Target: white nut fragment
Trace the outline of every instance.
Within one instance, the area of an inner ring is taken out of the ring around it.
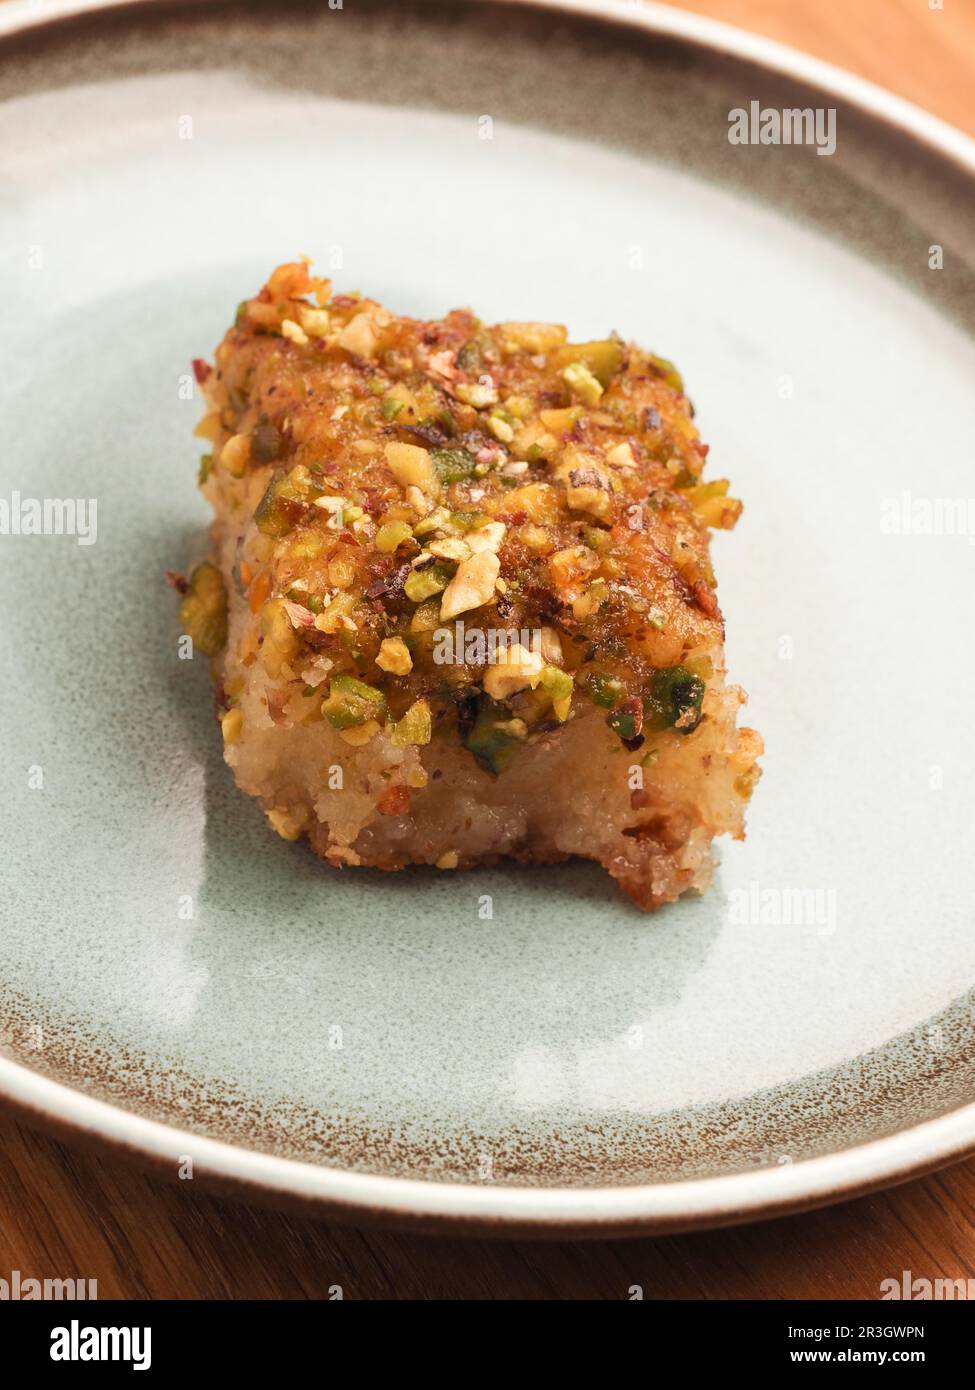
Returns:
[[[414,485],[406,487],[405,501],[422,517],[426,515],[430,509],[430,504],[428,500],[420,489]]]
[[[322,655],[317,655],[308,662],[302,672],[302,678],[305,685],[314,689],[321,685],[334,665],[333,660]]]
[[[636,467],[636,461],[630,444],[624,441],[606,453],[607,462],[615,466],[628,467]]]
[[[538,322],[506,322],[500,325],[506,345],[510,343],[516,349],[520,349],[533,353],[543,353],[561,346],[567,339],[567,330],[565,326]]]
[[[563,660],[563,650],[560,636],[556,629],[544,625],[541,629],[541,653],[544,660],[547,664],[560,666]]]
[[[488,420],[487,423],[489,429],[496,439],[503,443],[510,443],[514,438],[515,431],[511,424],[510,424],[501,417],[492,415]]]
[[[296,630],[313,626],[315,614],[302,605],[288,600],[282,600],[282,607],[292,627]]]
[[[444,592],[441,603],[440,620],[446,622],[464,612],[480,607],[492,598],[500,569],[500,562],[497,555],[489,551],[483,551],[472,556],[460,564],[456,573]]]
[[[323,308],[315,308],[308,305],[302,305],[299,311],[299,319],[301,326],[308,335],[315,337],[323,337],[329,330],[330,317],[328,311]]]
[[[360,312],[345,325],[337,334],[336,341],[339,346],[357,357],[370,358],[376,354],[377,334],[371,316],[364,312]]]
[[[246,470],[251,454],[251,443],[250,436],[241,433],[233,435],[225,442],[220,453],[219,460],[222,466],[234,477],[241,477]]]
[[[475,408],[482,408],[498,403],[498,392],[489,378],[476,383],[466,384],[462,383],[455,386],[455,395],[463,402]]]
[[[528,735],[528,727],[524,720],[516,717],[509,720],[496,722],[493,726],[497,731],[517,739],[526,740]]]
[[[573,447],[566,450],[554,476],[565,484],[567,502],[570,509],[587,513],[599,519],[606,516],[610,508],[612,486],[608,470],[594,454]]]
[[[384,452],[387,464],[398,482],[405,488],[415,486],[428,495],[436,495],[439,489],[439,482],[428,450],[420,446],[395,442],[386,444]]]
[[[314,499],[312,505],[319,509],[329,513],[329,520],[326,525],[332,530],[338,531],[343,528],[344,513],[345,509],[351,507],[350,499],[340,496],[324,495]]]
[[[308,336],[304,330],[298,323],[291,319],[285,318],[281,324],[281,331],[282,335],[297,345],[302,346],[307,345],[309,341]]]
[[[462,562],[470,557],[472,550],[466,541],[456,537],[448,537],[435,540],[427,547],[429,553],[439,558],[456,562]]]
[[[294,841],[301,837],[308,824],[308,811],[304,808],[273,808],[267,811],[267,818],[270,824],[281,837],[287,840]]]
[[[545,663],[543,657],[527,648],[519,642],[506,649],[500,662],[488,667],[483,678],[484,690],[494,699],[500,701],[525,688],[533,689],[538,685]]]
[[[383,670],[391,674],[400,675],[408,674],[412,669],[412,658],[408,648],[402,638],[397,636],[383,640],[376,658],[376,664]]]
[[[476,554],[481,553],[497,553],[506,532],[506,527],[504,523],[493,521],[481,527],[466,533],[465,540],[470,550]]]
[[[366,723],[338,731],[340,736],[349,746],[360,747],[371,741],[380,731],[380,724],[375,720],[368,720]]]
[[[564,369],[561,374],[574,396],[590,407],[595,406],[603,395],[604,389],[600,382],[588,367],[582,361],[571,364]]]

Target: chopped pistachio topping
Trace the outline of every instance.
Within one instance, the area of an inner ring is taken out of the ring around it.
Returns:
[[[334,728],[341,730],[363,725],[372,720],[385,718],[386,703],[385,696],[381,691],[350,675],[339,674],[331,678],[329,694],[322,706],[322,712]]]
[[[407,522],[400,520],[386,523],[380,527],[376,535],[375,542],[377,550],[384,554],[391,554],[404,542],[412,538],[413,530]]]
[[[673,365],[615,337],[571,343],[564,326],[539,323],[482,324],[464,309],[426,324],[398,317],[358,294],[339,294],[297,262],[278,268],[262,291],[245,301],[213,364],[193,364],[208,407],[197,433],[208,442],[199,469],[208,499],[239,524],[232,571],[235,641],[227,659],[269,678],[267,708],[274,722],[326,720],[354,747],[386,734],[394,747],[421,746],[437,731],[458,733],[482,766],[497,774],[517,749],[598,705],[618,737],[630,743],[646,728],[688,734],[700,723],[720,619],[708,555],[708,528],[733,526],[740,510],[725,480],[702,480],[705,455]],[[227,597],[205,576],[194,576],[183,601],[184,625],[202,651],[217,651],[227,638]],[[480,659],[476,644],[443,665],[436,629],[506,629],[509,643],[502,660]],[[406,759],[394,786],[421,788],[416,760]],[[234,704],[223,717],[228,744],[244,725]]]
[[[540,685],[554,701],[559,701],[571,696],[573,689],[573,679],[572,675],[553,665],[543,667],[540,678]]]
[[[452,566],[444,562],[435,562],[424,567],[413,569],[405,581],[404,590],[406,597],[415,603],[420,603],[436,594],[443,592],[451,582]]]
[[[393,725],[390,734],[391,741],[396,746],[425,745],[430,742],[432,735],[432,717],[429,702],[425,699],[419,699],[411,706],[400,720]]]
[[[705,689],[705,681],[681,665],[654,671],[644,702],[647,713],[647,727],[657,730],[673,727],[682,734],[689,734],[697,728],[702,718],[702,706]]]
[[[444,448],[431,449],[429,457],[440,483],[449,484],[468,479],[474,476],[477,469],[477,460],[471,452],[464,448]]]
[[[206,560],[195,568],[190,577],[188,588],[180,608],[180,620],[186,634],[192,639],[194,646],[207,656],[214,656],[226,645],[228,624],[227,615],[227,597],[222,575],[215,565]]]
[[[504,771],[524,742],[503,727],[511,721],[504,706],[498,704],[485,694],[479,701],[475,721],[466,739],[466,747],[486,770],[496,775]]]

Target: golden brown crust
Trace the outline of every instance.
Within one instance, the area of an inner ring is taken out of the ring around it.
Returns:
[[[567,670],[584,655],[636,693],[654,668],[671,666],[722,636],[708,551],[708,523],[733,526],[741,506],[726,496],[726,484],[700,483],[707,448],[701,444],[676,372],[667,362],[616,340],[573,347],[558,325],[484,325],[466,310],[428,323],[394,316],[371,301],[336,295],[298,263],[280,268],[257,297],[245,304],[216,354],[216,371],[203,370],[210,411],[201,429],[215,444],[207,491],[232,505],[250,506],[278,478],[295,479],[269,534],[277,543],[243,555],[239,575],[256,615],[282,596],[293,605],[286,617],[301,649],[328,653],[335,665],[391,692],[400,711],[442,682],[420,655],[407,675],[391,675],[374,664],[384,638],[410,635],[416,608],[401,587],[432,541],[409,533],[433,513],[502,522],[498,578],[490,598],[475,610],[480,627],[535,630],[554,625],[563,635]],[[390,444],[423,448],[448,479],[425,490],[396,479],[386,457]],[[377,534],[400,521],[405,537],[394,551],[377,548]],[[577,385],[565,378],[580,361],[588,373]],[[343,593],[334,621],[319,611]],[[347,503],[337,525],[334,498]],[[438,567],[452,574],[457,565],[447,558]],[[605,385],[585,366],[595,360]]]
[[[414,861],[453,867],[506,856],[542,863],[585,851],[585,833],[562,835],[555,826],[464,838],[471,824],[462,822],[448,852],[436,810],[435,753],[451,746],[476,762],[474,781],[452,766],[458,805],[531,749],[531,768],[547,767],[579,716],[647,770],[648,789],[624,787],[597,855],[641,906],[653,906],[705,881],[710,837],[724,829],[738,834],[761,746],[733,728],[739,693],[724,686],[723,627],[709,555],[709,527],[732,528],[741,510],[723,481],[703,482],[705,456],[680,377],[669,362],[615,337],[574,345],[561,325],[531,323],[483,324],[466,309],[426,322],[396,316],[369,299],[339,294],[300,262],[279,266],[257,297],[244,302],[210,365],[194,363],[209,409],[197,432],[212,443],[201,469],[203,491],[214,506],[219,563],[231,593],[231,622],[219,696],[225,739],[242,784],[263,797],[275,828],[290,838],[303,833],[331,861],[395,868]],[[243,749],[248,732],[311,730],[317,723],[353,751],[370,749],[370,813],[341,832],[327,795],[261,744],[261,756]],[[208,643],[229,627],[212,609],[212,566],[190,592],[197,628]],[[680,795],[671,803],[661,786],[675,771]],[[497,816],[510,818],[512,798],[499,797]],[[578,766],[587,741],[568,739]]]

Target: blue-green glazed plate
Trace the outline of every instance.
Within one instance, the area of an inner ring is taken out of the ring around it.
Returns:
[[[865,84],[768,43],[655,5],[357,4],[344,7],[3,5],[0,19],[3,448],[0,452],[3,895],[0,899],[0,1094],[23,1110],[206,1181],[363,1220],[510,1233],[628,1232],[713,1224],[824,1202],[928,1169],[975,1148],[972,577],[975,565],[973,144],[953,130]],[[581,339],[616,329],[680,363],[718,475],[747,503],[739,529],[715,542],[731,667],[768,748],[745,843],[726,845],[710,892],[644,917],[591,865],[460,873],[335,871],[275,836],[224,767],[205,663],[179,660],[177,608],[163,571],[184,570],[205,551],[207,512],[195,489],[197,397],[188,372],[275,264],[303,252],[345,287],[424,317],[469,303],[486,319],[564,320]],[[730,143],[729,113],[751,104],[835,111],[835,148]],[[48,535],[14,534],[33,501],[49,504]],[[77,505],[57,535],[53,500]]]

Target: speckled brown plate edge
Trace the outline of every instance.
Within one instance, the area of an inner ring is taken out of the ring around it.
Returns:
[[[559,1238],[602,1237],[672,1232],[766,1219],[855,1197],[926,1174],[975,1152],[975,1103],[900,1133],[826,1156],[725,1177],[638,1186],[568,1190],[431,1182],[336,1170],[244,1149],[135,1115],[50,1080],[9,1059],[0,1056],[0,1104],[16,1116],[70,1142],[128,1157],[174,1180],[181,1155],[193,1154],[194,1180],[222,1196],[252,1199],[349,1223],[390,1226],[422,1232]]]

